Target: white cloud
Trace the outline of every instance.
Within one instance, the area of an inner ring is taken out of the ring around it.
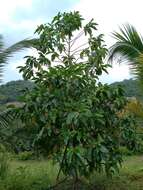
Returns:
[[[4,25],[8,25],[6,26],[13,24],[14,21],[13,21],[12,17],[15,12],[16,11],[20,8],[22,7],[23,8],[27,8],[27,9],[32,5],[32,1],[34,0],[23,0],[25,1],[21,0],[0,0],[1,5],[0,8],[0,24],[1,26]],[[2,28],[0,30],[1,33],[3,31]]]
[[[56,14],[56,12],[60,11],[67,9],[75,4],[75,2],[64,0],[60,1],[44,0],[43,1],[37,0],[0,0],[1,5],[0,8],[0,32],[4,37],[4,41],[6,46],[8,46],[20,40],[30,37],[32,37],[34,32],[38,25],[42,23],[48,22],[49,18],[51,17],[50,15]],[[4,81],[12,80],[19,77],[18,76],[16,66],[23,63],[24,62],[23,60],[24,54],[19,53],[18,54],[9,60],[9,63],[5,69],[5,72]],[[22,58],[19,56],[23,55],[23,57]]]
[[[17,67],[19,66],[23,66],[25,63],[26,59],[23,58],[27,55],[31,56],[29,55],[33,56],[37,56],[38,54],[37,55],[37,50],[33,49],[29,49],[25,51],[24,50],[21,56],[19,57],[18,58],[18,59],[14,61],[14,57],[12,58],[10,63],[8,67],[10,68],[8,69],[14,70],[18,70]]]
[[[19,27],[21,31],[27,29],[27,31],[33,30],[32,31],[33,34],[35,29],[36,31],[37,26],[41,24],[42,22],[43,24],[43,20],[41,19],[36,19],[34,20],[22,20],[22,21],[18,23],[15,22],[11,22],[10,25],[13,30],[14,30],[18,29],[16,28]]]
[[[141,0],[122,0],[118,1],[112,0],[87,0],[80,0],[78,4],[72,9],[77,10],[83,15],[83,17],[89,20],[93,17],[98,24],[99,24],[98,28],[101,33],[105,34],[105,41],[109,48],[114,42],[114,40],[111,36],[111,34],[114,30],[118,30],[118,26],[128,22],[129,23],[135,26],[139,32],[143,33],[142,21],[143,13],[142,9],[143,5],[143,1]],[[119,65],[113,65],[113,69],[109,69],[109,76],[103,75],[103,78],[102,76],[104,82],[110,81],[122,80],[126,78],[130,78],[131,76],[129,73],[129,67],[125,65],[117,66]]]
[[[112,83],[114,81],[122,81],[123,79],[127,79],[131,78],[130,72],[128,66],[126,65],[121,65],[115,64],[114,63],[113,68],[108,69],[108,72],[109,74],[104,73],[100,78],[100,81],[104,83]]]
[[[75,10],[79,10],[82,15],[87,19],[89,19],[94,18],[97,23],[99,24],[99,28],[104,34],[108,35],[114,30],[118,29],[118,25],[128,22],[134,25],[138,29],[142,32],[143,32],[142,21],[141,19],[143,15],[142,9],[143,5],[143,1],[141,0],[119,0],[121,1],[110,0],[106,1],[106,0],[80,0],[78,4],[74,7]]]
[[[32,55],[37,56],[37,51],[34,49],[28,49],[30,50],[23,51],[17,55],[19,55],[17,58],[15,53],[15,56],[11,57],[9,62],[8,63],[5,68],[4,76],[3,79],[4,77],[3,81],[6,82],[10,81],[12,76],[13,76],[12,80],[15,80],[22,79],[22,74],[19,73],[19,69],[16,67],[20,66],[24,66],[26,59],[24,59],[24,56],[28,55]]]
[[[98,24],[99,24],[98,28],[100,33],[105,33],[105,40],[108,47],[113,44],[114,40],[111,37],[111,33],[114,30],[118,30],[118,26],[124,23],[128,22],[134,25],[137,29],[137,30],[143,34],[142,20],[143,12],[142,13],[143,1],[141,0],[122,0],[118,1],[112,0],[79,0],[75,6],[71,6],[71,10],[79,10],[83,17],[89,20],[93,17]],[[6,27],[11,28],[14,32],[18,27],[22,31],[34,31],[37,25],[38,25],[44,22],[39,18],[28,20],[24,19],[16,21],[13,15],[21,8],[26,10],[30,10],[33,5],[34,0],[0,0],[1,4],[0,9],[0,33],[5,34]],[[109,82],[117,80],[122,80],[130,77],[129,70],[128,66],[124,65],[119,66],[114,64],[113,69],[109,69],[109,75],[103,75],[102,80]],[[16,64],[22,63],[21,59],[20,61],[14,63],[9,65],[9,69],[14,69]],[[68,10],[69,12],[69,7]]]

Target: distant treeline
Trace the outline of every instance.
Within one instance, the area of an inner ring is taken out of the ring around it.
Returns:
[[[23,93],[26,88],[31,89],[34,87],[34,83],[29,81],[19,80],[17,81],[12,81],[2,85],[0,85],[0,104],[4,104],[10,102],[19,101],[19,97],[23,95]],[[130,79],[128,80],[124,80],[120,82],[116,82],[111,84],[111,86],[115,86],[120,85],[124,88],[125,92],[125,95],[128,97],[135,97],[139,99],[139,100],[143,100],[143,91],[140,90],[139,85],[137,81],[137,80]]]
[[[0,104],[4,104],[10,102],[18,101],[20,96],[22,96],[24,92],[24,90],[28,89],[32,89],[34,87],[34,83],[29,81],[19,80],[17,81],[12,81],[2,85],[0,85]]]
[[[143,88],[141,91],[141,87],[138,81],[136,80],[131,79],[127,80],[124,80],[120,82],[115,82],[111,84],[111,86],[115,86],[120,85],[122,86],[125,92],[125,96],[130,97],[135,97],[139,100],[143,101]]]

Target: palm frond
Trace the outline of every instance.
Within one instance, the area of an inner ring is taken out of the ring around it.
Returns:
[[[19,51],[23,50],[27,48],[32,48],[33,46],[33,48],[37,45],[38,39],[29,39],[23,40],[5,49],[3,41],[3,38],[1,34],[0,37],[0,83],[2,82],[3,72],[3,70],[6,64],[8,63],[8,59],[15,53]],[[0,112],[0,127],[5,127],[9,125],[9,123],[13,121],[13,119],[16,119],[17,117],[17,115],[15,109],[7,109],[7,110]]]
[[[36,39],[26,39],[18,42],[7,48],[2,52],[5,56],[6,58],[11,57],[13,53],[15,53],[19,51],[25,50],[27,48],[34,48],[36,46],[38,39],[34,38]]]
[[[136,58],[134,63],[134,67],[131,67],[131,73],[136,77],[134,78],[138,79],[141,89],[143,90],[143,53],[140,53],[138,57]]]
[[[0,111],[0,128],[4,128],[8,126],[9,125],[12,120],[13,122],[13,118],[9,110],[7,109],[8,110]]]
[[[109,61],[112,62],[113,62],[114,57],[116,60],[116,58],[121,57],[122,61],[127,61],[134,64],[134,60],[139,54],[143,52],[143,38],[132,25],[127,24],[122,26],[124,27],[123,28],[119,27],[120,31],[118,32],[113,32],[113,38],[115,38],[117,40],[115,44],[114,45],[110,47],[109,52]]]
[[[2,59],[3,61],[3,57],[4,56],[0,57],[0,83],[3,75],[3,71],[4,65]],[[3,52],[4,48],[3,36],[1,34],[0,36],[0,54]]]
[[[1,112],[0,113],[0,127],[6,127],[10,125],[13,121],[14,120],[19,118],[19,112],[18,114],[17,109],[13,109],[15,108],[11,109],[7,109]]]
[[[120,60],[124,62],[126,61],[127,64],[129,64],[131,72],[134,76],[137,80],[138,79],[141,85],[141,86],[143,90],[143,38],[132,25],[127,24],[122,27],[119,28],[119,32],[113,32],[113,36],[116,40],[116,43],[111,46],[109,50],[109,55],[108,60],[112,63],[114,59],[121,58]]]
[[[138,50],[133,46],[129,44],[126,42],[117,42],[112,46],[110,47],[109,52],[109,58],[108,60],[112,63],[114,59],[122,58],[121,59],[122,61],[126,61],[130,62],[134,61],[134,60],[139,54]]]
[[[2,42],[2,38],[0,35],[0,82],[2,82],[3,70],[5,66],[5,64],[9,63],[8,62],[8,60],[11,56],[12,57],[13,54],[26,49],[27,48],[32,48],[36,47],[38,40],[39,39],[27,39],[20,41],[5,49],[4,50],[3,40]]]

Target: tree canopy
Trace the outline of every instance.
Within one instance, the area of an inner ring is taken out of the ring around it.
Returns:
[[[122,161],[122,155],[120,151],[120,139],[123,138],[127,141],[133,142],[135,134],[134,131],[134,125],[131,124],[131,119],[127,116],[121,117],[119,113],[124,107],[126,103],[126,99],[124,95],[124,91],[120,87],[112,88],[106,84],[104,85],[99,82],[99,77],[103,72],[107,72],[109,65],[104,62],[107,51],[102,34],[98,34],[97,25],[93,19],[85,25],[82,16],[77,12],[71,12],[69,13],[58,13],[50,23],[38,26],[36,33],[40,36],[36,46],[37,52],[37,56],[28,56],[25,65],[19,67],[20,71],[25,79],[33,80],[37,84],[31,92],[27,92],[23,100],[25,104],[20,111],[20,115],[23,122],[28,126],[34,126],[37,131],[37,135],[35,136],[34,145],[41,150],[45,151],[48,155],[50,154],[54,160],[58,162],[60,167],[57,179],[62,172],[66,175],[73,176],[76,180],[80,176],[85,176],[95,171],[105,171],[109,175],[117,170]]]

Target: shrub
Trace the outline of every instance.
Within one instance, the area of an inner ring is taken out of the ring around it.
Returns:
[[[30,160],[34,158],[33,153],[34,152],[28,151],[23,151],[25,152],[21,152],[17,155],[17,159],[23,161]]]
[[[120,148],[120,153],[121,151],[122,155],[127,156],[129,156],[133,154],[134,153],[130,150],[126,148],[128,147],[122,146]]]

